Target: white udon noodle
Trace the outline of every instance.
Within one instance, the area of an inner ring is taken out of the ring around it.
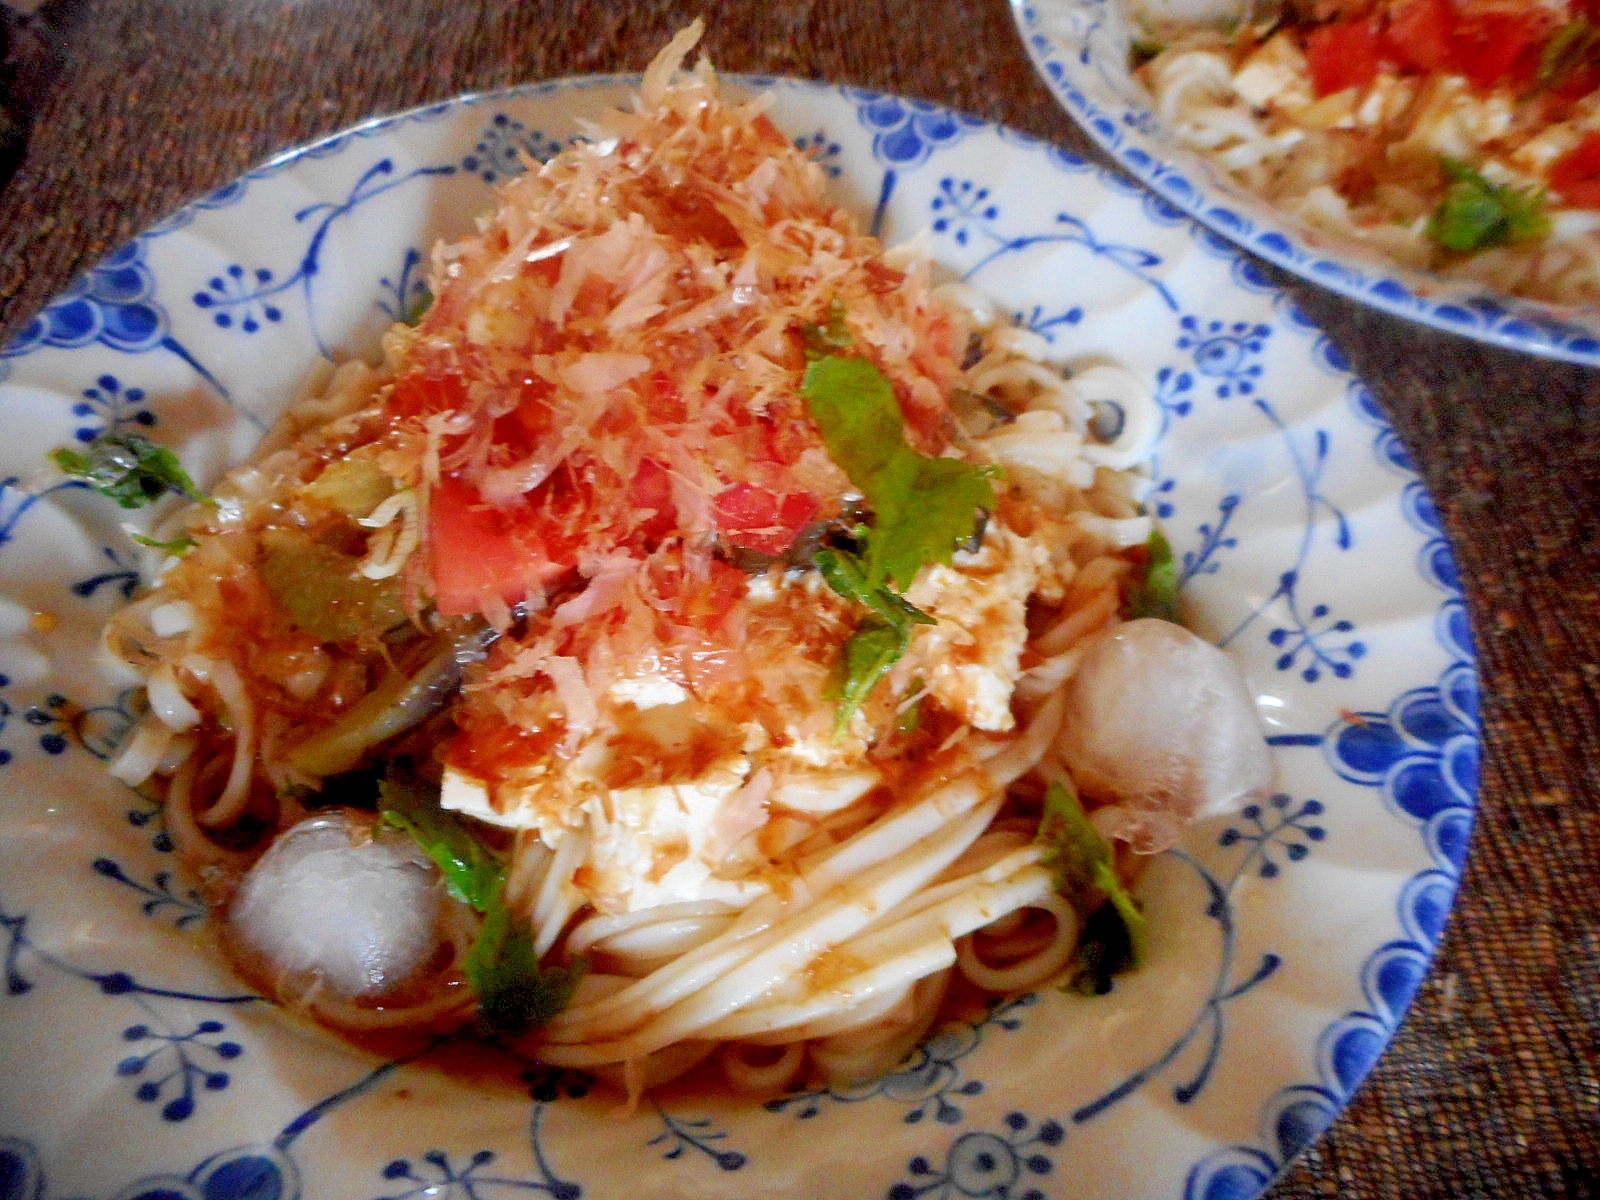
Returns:
[[[540,956],[559,944],[594,963],[566,1009],[513,1047],[545,1064],[591,1070],[637,1094],[711,1058],[733,1089],[769,1094],[791,1084],[810,1067],[834,1081],[857,1081],[887,1073],[927,1034],[952,979],[959,975],[987,993],[1024,991],[1056,976],[1074,955],[1080,918],[1057,893],[1028,821],[995,820],[1013,783],[1066,777],[1054,744],[1062,713],[1061,692],[1086,637],[1116,621],[1128,560],[1117,552],[1145,540],[1150,528],[1127,469],[1147,456],[1160,422],[1148,389],[1122,368],[1090,362],[1069,376],[1046,363],[1047,343],[1035,334],[1003,325],[975,292],[947,285],[942,299],[973,312],[988,348],[968,374],[973,388],[1018,411],[1021,431],[1003,423],[974,435],[986,453],[1080,518],[1068,525],[1077,568],[1055,623],[1030,642],[1037,659],[1013,692],[1019,732],[1005,737],[963,730],[967,766],[954,777],[906,794],[869,822],[850,802],[862,792],[858,769],[845,769],[811,789],[811,820],[795,823],[790,880],[742,907],[719,901],[681,902],[619,915],[591,910],[573,877],[587,854],[587,831],[570,831],[552,851],[530,830],[516,834],[506,885],[507,901],[532,920]],[[151,712],[111,768],[129,785],[164,775],[167,825],[185,862],[204,873],[236,875],[256,856],[215,840],[251,803],[249,763],[257,748],[275,785],[294,777],[271,753],[283,732],[261,723],[230,666],[183,653],[186,636],[224,614],[194,613],[188,627],[154,641],[157,650],[212,687],[235,737],[201,751],[188,731],[198,719],[164,661],[148,674]],[[315,986],[288,999],[328,1024],[355,1032],[457,1025],[470,1013],[471,998],[461,986],[438,989],[413,1002],[372,1004],[329,996]],[[359,415],[380,377],[354,363],[338,371],[324,392],[290,410],[282,425],[293,433]],[[415,503],[403,499],[367,523],[375,530],[366,561],[382,572],[414,541]],[[252,498],[270,473],[257,464],[235,470],[223,494]],[[1088,439],[1089,425],[1108,402],[1120,415],[1120,434],[1107,444]],[[282,832],[306,814],[280,791],[269,822]],[[150,606],[141,600],[124,620],[149,619]],[[459,960],[468,942],[457,928],[450,935]]]

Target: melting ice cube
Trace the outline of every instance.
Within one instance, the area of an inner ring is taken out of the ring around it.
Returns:
[[[379,998],[402,987],[428,965],[438,945],[442,895],[438,871],[407,836],[377,825],[369,816],[343,810],[306,819],[279,837],[247,873],[228,913],[241,950],[260,961],[266,973],[292,986],[278,988],[280,996],[319,986],[343,998]]]

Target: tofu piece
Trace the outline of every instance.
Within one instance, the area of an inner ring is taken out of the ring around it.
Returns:
[[[590,851],[580,874],[580,886],[599,910],[612,913],[633,912],[670,903],[715,900],[744,903],[766,888],[756,879],[719,879],[709,855],[722,812],[747,781],[751,763],[741,757],[714,764],[695,782],[615,789],[586,803],[590,832]]]
[[[713,853],[723,812],[749,778],[751,763],[739,756],[712,765],[697,781],[592,791],[577,811],[568,815],[589,828],[589,853],[574,877],[579,889],[598,910],[614,913],[633,912],[663,904],[717,899],[742,904],[766,889],[756,878],[724,879],[717,876]],[[539,806],[533,788],[498,811],[484,782],[453,768],[446,768],[440,804],[448,810],[506,828],[537,830],[547,845],[555,845],[568,832],[564,821],[548,808]]]
[[[482,781],[453,767],[447,766],[444,771],[439,805],[444,809],[493,825],[511,829],[532,828],[537,824],[519,807],[503,813],[494,807],[488,786]]]
[[[1027,639],[1026,604],[1049,560],[1044,547],[1005,528],[992,525],[978,554],[957,553],[951,567],[936,564],[920,574],[906,598],[936,618],[936,625],[919,628],[901,670],[907,678],[921,678],[931,699],[978,730],[1001,732],[1015,728],[1010,702],[1020,671],[1020,657]]]
[[[650,674],[619,679],[610,686],[607,693],[610,700],[630,704],[641,710],[684,703],[689,697],[689,693],[681,684],[663,675]]]
[[[1235,93],[1257,110],[1294,108],[1311,104],[1315,98],[1310,85],[1308,68],[1304,55],[1287,34],[1281,33],[1272,38],[1245,59],[1233,76],[1232,85]]]
[[[1476,158],[1482,146],[1507,133],[1513,117],[1512,101],[1499,91],[1480,98],[1474,94],[1464,77],[1453,76],[1435,76],[1419,98],[1418,107],[1409,132],[1399,148],[1406,152],[1471,160]]]

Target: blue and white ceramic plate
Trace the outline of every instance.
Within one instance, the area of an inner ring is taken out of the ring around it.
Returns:
[[[1357,301],[1433,327],[1518,351],[1600,367],[1600,309],[1554,306],[1488,292],[1481,286],[1403,267],[1357,241],[1320,232],[1245,191],[1216,166],[1178,139],[1152,110],[1151,97],[1129,68],[1129,50],[1135,29],[1132,13],[1141,5],[1120,0],[1011,0],[1013,15],[1035,67],[1064,108],[1113,159],[1169,202],[1228,240],[1289,271]],[[1194,13],[1213,16],[1236,7],[1227,0],[1144,0],[1142,7],[1165,15]]]
[[[628,1118],[584,1075],[558,1072],[488,1083],[439,1063],[376,1058],[281,1013],[229,975],[208,950],[205,910],[171,854],[159,803],[108,778],[103,763],[132,720],[136,694],[99,648],[100,623],[136,589],[136,553],[109,502],[73,486],[37,482],[46,451],[120,427],[172,443],[202,480],[237,458],[332,355],[373,352],[379,331],[417,298],[420,256],[437,237],[461,234],[523,152],[550,155],[599,107],[622,101],[628,81],[584,79],[473,97],[373,122],[275,160],[182,210],[83,276],[0,354],[0,941],[0,1200],[446,1200],[716,1198],[1248,1198],[1337,1116],[1394,1031],[1433,954],[1459,878],[1473,813],[1478,745],[1476,679],[1460,587],[1434,510],[1396,436],[1335,347],[1226,245],[1154,196],[1050,147],[927,105],[819,85],[744,79],[775,92],[774,120],[824,163],[843,200],[893,240],[925,230],[940,260],[1048,340],[1063,364],[1115,358],[1140,374],[1159,398],[1164,425],[1152,499],[1176,546],[1191,620],[1238,658],[1252,684],[1279,769],[1271,800],[1200,828],[1151,867],[1140,888],[1155,932],[1150,963],[1101,999],[1044,991],[999,1003],[978,1023],[945,1026],[895,1072],[867,1087],[797,1093],[760,1106],[708,1097],[649,1102]]]

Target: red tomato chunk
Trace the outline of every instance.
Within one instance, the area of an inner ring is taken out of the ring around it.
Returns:
[[[1568,205],[1581,208],[1600,208],[1600,131],[1589,134],[1577,147],[1556,161],[1549,173],[1550,185],[1557,190]]]
[[[1314,90],[1319,97],[1336,93],[1352,87],[1366,87],[1376,79],[1381,61],[1381,49],[1377,24],[1370,20],[1348,20],[1320,26],[1307,35],[1306,54]]]

